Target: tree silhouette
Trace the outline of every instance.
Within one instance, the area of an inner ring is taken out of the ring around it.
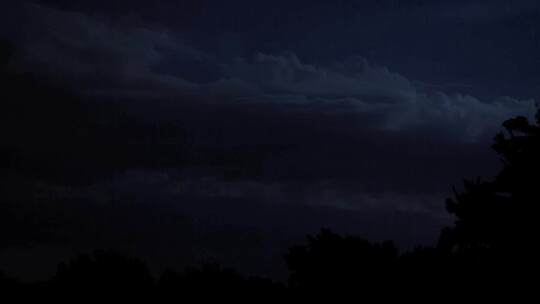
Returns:
[[[254,277],[252,278],[246,278],[231,269],[223,268],[216,264],[207,264],[200,267],[188,267],[182,272],[165,271],[158,281],[158,289],[160,297],[168,299],[182,300],[188,297],[202,300],[219,299],[225,298],[229,299],[257,301],[266,300],[281,300],[285,290],[283,285],[276,283],[271,280]],[[260,297],[264,294],[264,298]]]
[[[122,294],[129,297],[134,296],[138,297],[150,295],[154,287],[154,280],[150,272],[145,263],[140,260],[128,257],[109,251],[97,251],[92,255],[81,255],[69,262],[60,264],[56,274],[52,281],[53,288],[74,294],[85,294],[92,293],[101,294],[105,293],[114,294]]]
[[[507,120],[503,125],[507,133],[500,132],[495,138],[493,149],[500,155],[504,165],[502,170],[493,181],[465,181],[463,192],[455,192],[455,198],[447,200],[447,208],[448,212],[455,215],[457,220],[454,227],[445,230],[441,236],[440,245],[447,250],[467,254],[480,254],[483,260],[488,255],[499,260],[503,258],[513,258],[519,254],[521,262],[527,258],[532,258],[536,252],[536,244],[538,225],[537,213],[539,209],[540,139],[540,110],[536,116],[536,122],[532,124],[524,117],[519,117]]]
[[[378,244],[351,237],[343,237],[324,229],[317,237],[310,237],[307,245],[292,247],[286,257],[290,270],[290,285],[298,291],[314,292],[323,290],[342,291],[353,291],[361,288],[365,295],[379,294],[385,290],[400,291],[402,295],[416,291],[416,295],[426,292],[418,289],[418,285],[433,291],[444,292],[451,288],[453,295],[472,293],[489,295],[508,288],[518,281],[519,272],[527,271],[536,274],[538,253],[537,244],[539,191],[540,157],[540,110],[533,125],[524,116],[510,119],[503,123],[505,130],[496,136],[493,148],[501,157],[504,165],[502,170],[493,181],[466,180],[462,192],[455,191],[455,197],[447,200],[446,206],[449,213],[457,216],[454,227],[444,229],[441,233],[438,246],[434,248],[419,248],[411,252],[400,255],[391,243]]]
[[[308,245],[292,247],[287,254],[286,259],[291,273],[290,278],[290,286],[301,292],[308,290],[355,290],[360,287],[368,287],[372,290],[380,286],[386,286],[394,277],[393,273],[398,259],[398,251],[392,242],[386,242],[381,244],[373,243],[363,239],[349,236],[343,237],[324,228],[316,237],[309,237]]]

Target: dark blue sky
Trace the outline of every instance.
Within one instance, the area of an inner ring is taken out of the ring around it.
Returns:
[[[34,251],[45,251],[50,259],[76,251],[113,244],[160,261],[171,261],[178,255],[178,265],[209,257],[254,273],[277,269],[280,252],[291,242],[325,227],[374,239],[393,239],[403,247],[435,241],[439,229],[450,222],[444,210],[444,200],[463,178],[491,177],[500,165],[489,147],[502,121],[516,115],[532,116],[540,91],[540,43],[538,37],[540,7],[537,1],[366,1],[338,0],[258,1],[236,0],[179,1],[101,0],[88,1],[46,0],[42,1],[7,1],[1,11],[0,34],[15,49],[9,67],[68,93],[71,99],[44,97],[15,99],[13,115],[5,115],[2,127],[13,131],[6,133],[0,150],[15,154],[18,161],[5,176],[14,181],[5,195],[7,201],[33,201],[50,196],[61,203],[44,204],[43,221],[56,223],[55,229],[29,249],[11,247],[3,255],[12,271],[22,273],[37,266],[22,260]],[[170,246],[174,248],[166,258],[154,251]],[[96,225],[99,236],[87,233],[87,225]],[[76,220],[86,212],[92,214],[90,222]],[[171,216],[170,222],[160,223],[163,212]],[[25,216],[33,208],[15,208]],[[13,225],[26,226],[24,220]]]

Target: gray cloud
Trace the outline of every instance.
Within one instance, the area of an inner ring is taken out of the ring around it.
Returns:
[[[531,115],[535,110],[534,100],[519,101],[506,96],[492,101],[482,101],[472,96],[425,90],[424,86],[386,68],[372,64],[360,56],[328,65],[307,64],[294,54],[274,55],[259,53],[251,58],[238,58],[219,63],[211,56],[184,42],[167,30],[141,27],[121,28],[81,13],[62,11],[28,3],[20,8],[20,15],[34,17],[23,30],[25,39],[21,42],[26,52],[22,62],[29,68],[59,77],[86,92],[101,97],[113,96],[134,99],[157,98],[173,98],[181,96],[192,96],[216,102],[267,103],[285,106],[290,105],[303,106],[295,109],[333,113],[344,111],[378,117],[377,125],[380,129],[390,131],[439,129],[466,141],[474,141],[492,134],[496,131],[501,121],[515,115]],[[204,82],[193,80],[192,74],[200,73],[203,61],[215,75],[215,79]],[[169,64],[173,65],[175,70],[164,68]]]
[[[23,52],[18,58],[19,64],[32,71],[71,85],[84,92],[115,94],[121,92],[135,92],[143,95],[161,91],[160,95],[173,94],[178,90],[188,91],[195,86],[188,81],[163,73],[155,73],[155,67],[168,60],[164,54],[172,54],[193,61],[200,61],[205,55],[182,42],[171,33],[165,30],[155,30],[144,27],[122,28],[78,12],[64,11],[30,3],[24,3],[14,8],[4,22],[12,26],[24,24],[16,33],[14,39]]]
[[[414,94],[414,87],[407,79],[384,68],[370,65],[364,58],[353,58],[347,61],[333,65],[327,68],[303,63],[295,54],[289,54],[282,56],[268,55],[259,53],[252,60],[238,59],[224,68],[228,77],[241,79],[247,82],[256,84],[266,92],[279,94],[281,93],[302,95],[312,98],[344,97],[353,98],[367,98],[374,97],[391,99],[408,98],[414,98],[409,94]]]
[[[426,129],[433,128],[449,130],[451,134],[468,141],[474,141],[480,138],[491,135],[506,118],[518,115],[532,116],[536,109],[534,100],[519,101],[510,97],[502,97],[490,102],[485,102],[468,95],[454,94],[450,95],[440,91],[427,92],[406,78],[385,68],[371,65],[364,58],[355,58],[326,67],[320,67],[303,63],[293,54],[278,56],[259,54],[251,61],[239,59],[225,69],[229,76],[257,87],[268,95],[273,96],[275,102],[287,103],[289,95],[291,101],[311,106],[323,103],[337,111],[343,105],[346,111],[367,114],[381,114],[385,118],[379,122],[381,128],[394,131],[413,129]]]

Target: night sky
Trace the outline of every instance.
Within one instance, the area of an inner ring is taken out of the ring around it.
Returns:
[[[248,273],[280,278],[287,272],[281,256],[287,247],[324,227],[373,240],[393,239],[402,249],[436,242],[440,229],[453,221],[444,210],[444,201],[465,178],[492,177],[502,165],[490,146],[503,121],[516,115],[533,116],[540,93],[540,5],[538,1],[476,0],[272,0],[153,0],[75,0],[5,1],[0,5],[0,37],[13,50],[7,66],[38,83],[27,90],[3,84],[0,114],[1,201],[10,219],[2,218],[2,230],[8,241],[0,245],[0,269],[30,279],[49,277],[58,262],[75,254],[105,247],[144,257],[157,270],[213,260]]]

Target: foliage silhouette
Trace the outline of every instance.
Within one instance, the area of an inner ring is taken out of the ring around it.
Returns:
[[[187,297],[191,298],[195,298],[203,300],[220,299],[226,298],[247,301],[261,301],[260,297],[264,294],[264,300],[267,301],[281,300],[286,290],[284,285],[275,282],[271,280],[257,277],[246,278],[231,269],[223,268],[215,264],[207,264],[198,268],[194,267],[188,267],[181,273],[170,271],[164,272],[158,281],[158,289],[160,297],[167,299],[183,300]]]
[[[147,288],[153,284],[153,278],[144,262],[137,259],[126,257],[122,255],[106,251],[96,251],[92,256],[82,255],[72,260],[67,263],[63,263],[58,266],[58,270],[53,280],[58,285],[76,289],[89,287],[93,289],[99,288],[108,289],[115,289],[122,288],[128,285],[132,288]]]
[[[425,295],[426,291],[418,290],[418,286],[440,293],[451,287],[454,296],[470,293],[490,295],[519,286],[524,287],[530,284],[521,273],[535,275],[538,269],[537,222],[539,195],[538,191],[540,166],[540,110],[536,116],[536,123],[532,124],[523,117],[513,118],[503,123],[506,132],[496,135],[493,148],[502,158],[504,167],[493,181],[465,181],[462,192],[455,191],[455,197],[448,199],[446,204],[448,212],[456,217],[455,226],[443,229],[436,248],[418,248],[411,252],[399,255],[391,243],[378,244],[351,237],[343,237],[324,229],[316,238],[309,238],[308,245],[292,247],[286,257],[291,272],[289,285],[297,291],[311,293],[326,290],[330,291],[349,292],[362,288],[364,296],[382,296],[385,290],[400,291],[401,295]]]
[[[439,246],[447,251],[468,255],[482,261],[491,260],[501,266],[511,266],[508,270],[515,270],[526,265],[535,260],[538,255],[538,251],[536,242],[538,226],[539,195],[538,191],[540,166],[540,110],[536,116],[536,123],[531,123],[524,117],[519,117],[507,120],[503,125],[507,133],[500,132],[495,138],[493,149],[500,155],[504,165],[502,170],[493,181],[464,181],[464,191],[455,193],[455,197],[447,201],[447,211],[456,216],[457,220],[454,227],[446,229],[441,236]]]
[[[310,237],[307,246],[298,246],[291,248],[286,256],[286,260],[290,270],[290,286],[301,291],[308,290],[319,290],[324,289],[337,290],[355,288],[354,286],[368,286],[372,290],[378,286],[386,286],[393,277],[391,274],[395,267],[398,260],[398,250],[390,241],[382,244],[372,243],[362,239],[348,236],[344,237],[334,233],[324,228],[316,237]]]
[[[290,297],[299,299],[320,294],[353,294],[361,290],[364,298],[384,299],[425,298],[434,293],[446,293],[448,297],[459,297],[471,292],[486,296],[498,294],[494,291],[507,290],[519,283],[522,287],[532,285],[518,274],[524,271],[535,274],[537,254],[536,244],[537,174],[539,167],[539,114],[535,125],[520,117],[504,122],[507,133],[497,135],[493,148],[502,156],[505,166],[493,181],[465,181],[463,190],[447,201],[447,211],[456,216],[455,225],[442,231],[437,247],[418,248],[410,252],[400,254],[392,242],[376,243],[350,236],[342,236],[325,229],[302,245],[291,247],[285,256],[290,272],[289,283],[285,285],[257,277],[247,278],[230,269],[224,269],[217,265],[206,265],[199,268],[188,268],[182,272],[167,271],[156,280],[142,261],[106,251],[97,251],[91,256],[83,255],[60,265],[54,278],[47,282],[23,285],[0,275],[0,287],[14,290],[23,289],[74,296],[82,294],[113,294],[126,298],[170,300],[182,301],[188,297],[203,299],[225,298],[249,301],[278,301]]]

